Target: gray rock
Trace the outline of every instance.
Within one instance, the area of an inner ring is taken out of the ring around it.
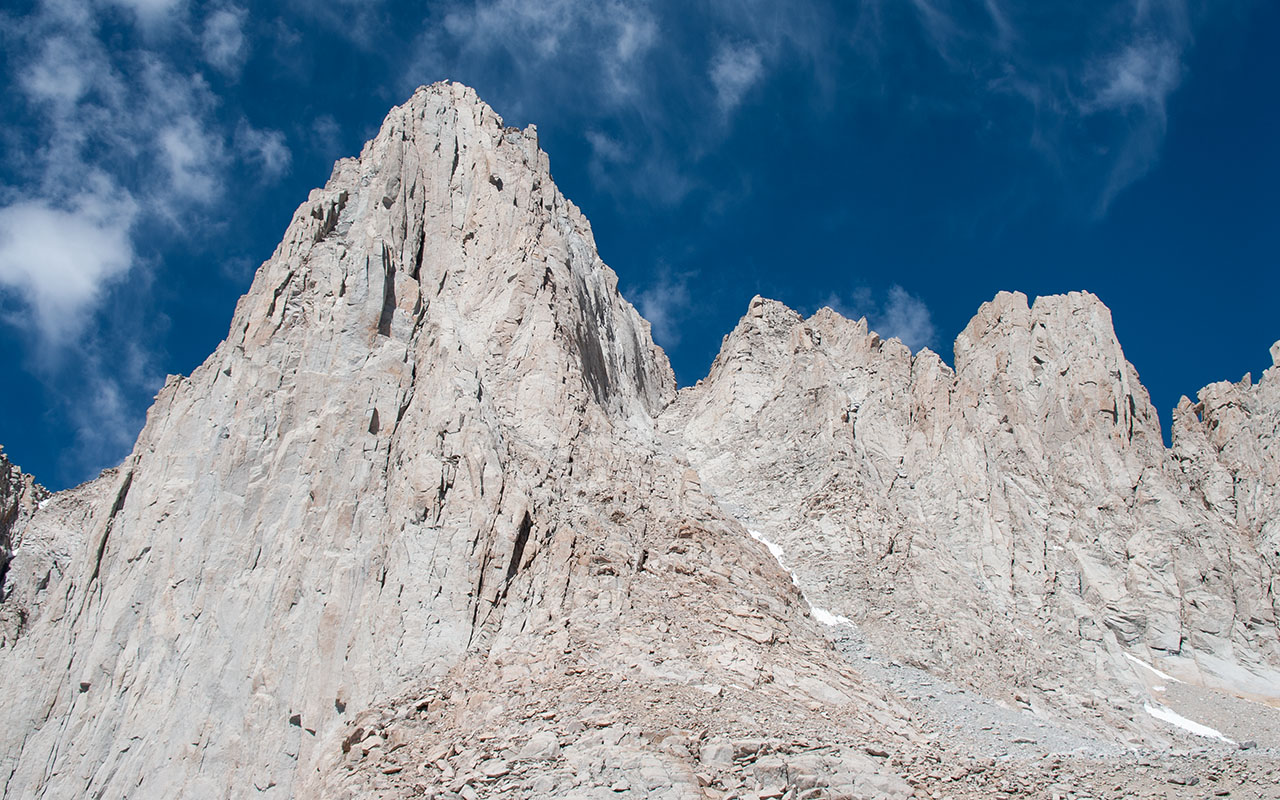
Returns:
[[[557,737],[552,731],[543,731],[533,735],[516,756],[517,760],[524,761],[554,759],[560,754],[560,745]]]
[[[807,320],[782,305],[756,297],[701,385],[678,392],[666,358],[598,255],[587,220],[554,186],[534,128],[510,129],[465,86],[436,83],[390,113],[376,137],[303,203],[235,311],[227,338],[193,374],[165,381],[130,457],[89,484],[50,496],[0,455],[0,770],[8,797],[519,797],[700,797],[753,791],[907,797],[904,767],[935,787],[967,773],[911,761],[944,725],[844,660],[827,635],[891,657],[891,674],[936,674],[903,687],[921,702],[957,691],[938,674],[1005,704],[1019,734],[1055,716],[1101,737],[1161,746],[1181,735],[1140,710],[1160,682],[1270,700],[1278,684],[1275,575],[1280,503],[1280,368],[1269,368],[1258,383],[1213,384],[1175,412],[1172,450],[1097,297],[997,295],[956,340],[954,368],[824,309]],[[1048,783],[992,762],[991,786],[1037,788]],[[883,742],[892,759],[868,757],[864,742]]]
[[[1132,701],[1084,712],[1079,705],[1105,684],[1111,697],[1142,697],[1159,679],[1126,656],[1197,684],[1275,701],[1280,680],[1274,579],[1280,532],[1280,449],[1270,444],[1280,413],[1280,369],[1272,367],[1258,384],[1215,384],[1175,412],[1172,451],[1164,446],[1156,412],[1117,342],[1107,307],[1087,292],[1038,299],[1003,292],[983,307],[956,340],[954,370],[928,349],[916,353],[824,308],[808,319],[775,302],[755,297],[701,384],[683,390],[660,422],[698,471],[703,486],[778,552],[821,620],[896,660],[923,667],[995,698],[1012,699],[1015,687],[1035,687],[1045,675],[1062,676],[1053,688],[1025,690],[1025,706],[1073,727],[1123,743],[1134,735],[1159,744],[1170,732]]]
[[[721,770],[731,768],[734,762],[734,747],[731,742],[721,739],[714,739],[703,743],[699,752],[700,763],[711,769]]]

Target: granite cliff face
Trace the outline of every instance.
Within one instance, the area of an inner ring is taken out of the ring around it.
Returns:
[[[20,499],[19,561],[28,541],[64,541],[68,519],[79,519],[69,562],[34,551],[30,560],[57,565],[32,589],[33,569],[16,575],[5,597],[44,599],[3,655],[7,694],[0,742],[6,797],[336,796],[373,778],[346,761],[396,732],[418,746],[473,737],[522,698],[564,712],[609,700],[610,691],[639,692],[651,703],[670,693],[697,695],[669,705],[711,712],[743,703],[717,687],[772,684],[775,665],[791,678],[762,691],[792,698],[798,721],[771,726],[779,734],[823,713],[808,703],[866,704],[856,730],[888,701],[859,697],[856,675],[836,664],[784,571],[702,492],[696,475],[657,447],[652,417],[675,397],[673,374],[644,322],[617,292],[615,275],[598,259],[587,221],[554,187],[534,129],[511,130],[465,87],[437,84],[393,111],[359,158],[339,162],[327,187],[311,194],[236,310],[228,339],[188,378],[173,376],[160,392],[132,454],[118,469],[33,511]],[[669,786],[695,785],[691,766],[656,751],[644,763]],[[885,709],[887,736],[901,727]],[[653,750],[612,741],[614,750]]]
[[[933,735],[938,721],[882,673],[917,666],[972,715],[993,714],[1013,726],[1062,727],[1059,740],[1012,739],[1028,789],[1061,768],[1085,784],[1098,770],[1047,765],[1042,755],[1083,747],[1093,757],[1194,741],[1142,707],[1200,709],[1209,691],[1265,734],[1280,675],[1277,625],[1279,368],[1256,384],[1215,384],[1177,410],[1172,452],[1163,447],[1157,419],[1096,298],[1001,295],[984,307],[956,343],[956,370],[824,309],[808,321],[777,303],[756,299],[701,385],[677,392],[669,363],[597,254],[587,220],[554,186],[534,129],[510,129],[465,86],[437,83],[391,112],[376,137],[303,204],[236,310],[227,339],[191,376],[169,378],[130,457],[91,483],[50,496],[0,456],[0,709],[0,797],[546,797],[905,796],[942,785],[981,796],[1015,773],[988,749]]]
[[[1171,698],[1149,693],[1152,666],[1188,684],[1280,705],[1280,639],[1277,635],[1275,460],[1276,394],[1280,370],[1272,367],[1257,386],[1217,384],[1178,409],[1172,454],[1163,445],[1155,411],[1115,338],[1108,310],[1088,293],[1040,298],[1031,307],[1020,294],[1002,294],[984,306],[956,340],[954,371],[927,349],[917,354],[825,309],[808,320],[779,304],[758,298],[726,342],[707,379],[683,394],[662,421],[683,442],[705,485],[723,506],[780,547],[812,601],[848,618],[878,649],[999,698],[1128,739],[1161,735],[1157,721],[1132,709]]]

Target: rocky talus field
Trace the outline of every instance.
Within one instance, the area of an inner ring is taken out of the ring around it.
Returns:
[[[1261,378],[1211,384],[1174,410],[1171,448],[1103,303],[1087,292],[1035,299],[1004,292],[982,306],[955,343],[953,365],[824,309],[809,317],[755,297],[703,381],[679,391],[666,357],[598,254],[588,221],[555,187],[535,128],[511,129],[466,86],[436,83],[390,112],[376,137],[307,198],[236,308],[228,336],[193,374],[168,378],[129,457],[91,482],[52,495],[0,455],[0,798],[649,798],[737,800],[833,798],[1280,798],[1280,342]]]

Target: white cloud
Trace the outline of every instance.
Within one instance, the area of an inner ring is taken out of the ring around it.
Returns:
[[[609,183],[609,173],[612,167],[626,164],[631,160],[632,156],[620,140],[616,138],[597,130],[589,130],[584,134],[591,149],[591,157],[589,161],[589,170],[594,180],[599,184]]]
[[[1018,96],[1025,104],[1022,119],[1001,108],[1004,127],[1015,131],[1020,123],[1029,128],[1023,140],[1031,145],[1063,179],[1073,202],[1101,216],[1117,194],[1147,173],[1158,161],[1166,129],[1166,103],[1181,81],[1185,54],[1192,45],[1196,24],[1209,11],[1192,9],[1187,0],[1130,0],[1112,7],[1049,11],[1028,0],[984,0],[981,10],[946,0],[912,0],[915,20],[936,54],[958,80],[972,81],[975,92],[918,97],[919,108],[986,113],[984,106],[993,100]],[[888,51],[894,43],[881,27],[875,27],[874,52]],[[871,8],[878,13],[882,0],[871,0]]]
[[[1005,10],[1001,8],[999,0],[984,0],[985,8],[996,33],[995,43],[998,48],[1003,49],[1011,45],[1017,37],[1017,32],[1010,23]]]
[[[645,319],[650,323],[655,341],[664,347],[671,348],[679,344],[681,337],[680,324],[692,306],[687,274],[673,274],[668,270],[662,270],[656,282],[635,294],[637,308]]]
[[[618,194],[632,194],[644,196],[658,204],[672,206],[681,202],[694,187],[693,183],[681,170],[675,161],[653,152],[639,154],[630,143],[597,130],[588,130],[584,135],[591,149],[591,156],[588,163],[589,172],[599,188]]]
[[[920,298],[912,295],[901,286],[894,285],[885,293],[883,302],[877,302],[874,291],[866,287],[859,287],[845,297],[832,293],[821,303],[850,319],[867,317],[869,328],[885,338],[898,338],[914,352],[924,347],[933,347],[936,337],[936,331],[929,308]]]
[[[1167,101],[1180,82],[1183,69],[1180,48],[1170,41],[1151,38],[1127,45],[1116,53],[1098,59],[1087,68],[1086,80],[1093,90],[1092,94],[1078,103],[1078,113],[1086,117],[1118,116],[1124,119],[1126,132],[1113,143],[1109,150],[1109,167],[1096,203],[1095,214],[1102,216],[1116,196],[1125,188],[1145,175],[1158,160],[1167,125]]]
[[[185,2],[178,0],[40,0],[23,16],[0,14],[11,84],[0,126],[5,183],[0,210],[0,320],[23,334],[25,368],[47,387],[62,422],[75,432],[77,443],[65,456],[67,475],[78,480],[127,453],[161,374],[152,368],[151,343],[165,324],[148,303],[150,271],[140,268],[155,256],[138,232],[196,238],[221,220],[199,212],[223,200],[236,158],[256,165],[264,176],[286,171],[291,157],[282,134],[243,123],[244,137],[232,137],[237,115],[227,113],[201,72],[205,63],[234,72],[248,55],[243,13],[219,1],[213,11],[193,28]],[[120,28],[136,22],[137,31]]]
[[[445,77],[472,85],[511,122],[554,125],[556,120],[572,120],[592,148],[591,175],[618,196],[636,196],[670,206],[682,202],[693,190],[712,188],[691,179],[697,163],[715,154],[730,130],[731,113],[769,78],[772,66],[791,59],[817,74],[825,68],[818,43],[840,44],[829,13],[811,4],[783,5],[764,0],[743,0],[729,4],[674,6],[646,0],[602,0],[586,4],[572,0],[483,0],[446,2],[432,6],[404,77],[404,90]],[[710,40],[713,51],[704,53],[700,44]]]
[[[623,0],[599,3],[583,3],[572,0],[484,0],[475,4],[453,4],[437,28],[427,30],[419,44],[419,58],[410,68],[411,77],[428,70],[461,67],[473,73],[490,69],[502,69],[504,82],[511,90],[510,102],[518,107],[527,102],[535,104],[553,99],[560,105],[571,99],[609,107],[644,101],[644,89],[651,76],[644,68],[648,56],[659,41],[659,28],[648,3]]]
[[[928,0],[911,0],[921,24],[929,35],[941,55],[950,61],[949,49],[958,32],[957,22],[949,15]]]
[[[74,43],[61,36],[54,36],[45,41],[40,54],[20,77],[23,88],[33,98],[52,102],[58,105],[65,106],[75,104],[88,90],[92,81],[92,62]]]
[[[308,139],[312,148],[326,158],[336,158],[342,151],[342,129],[333,115],[325,114],[316,118],[311,125]]]
[[[184,4],[186,0],[105,0],[105,4],[125,9],[134,13],[143,22],[155,22],[179,10]]]
[[[895,285],[889,289],[887,300],[882,308],[877,325],[882,335],[898,338],[914,351],[931,344],[936,336],[929,309],[922,300],[909,294],[904,288]]]
[[[263,178],[270,179],[278,177],[288,171],[291,161],[291,152],[286,142],[286,138],[283,132],[271,129],[257,129],[242,120],[236,134],[236,145],[245,158],[257,164],[261,168]]]
[[[104,288],[129,270],[135,257],[129,233],[138,209],[129,194],[100,180],[99,191],[77,195],[63,208],[42,200],[24,201],[0,209],[0,288],[17,296],[30,313],[41,339],[47,344],[63,345],[86,328],[86,315],[94,308]]]
[[[150,351],[136,342],[113,343],[109,350],[96,342],[87,342],[77,355],[79,374],[64,389],[64,395],[74,399],[66,404],[66,417],[75,433],[75,443],[59,458],[61,470],[76,476],[90,476],[119,463],[124,455],[130,451],[145,421],[145,408],[164,382],[164,371],[158,367]]]
[[[214,201],[222,192],[222,171],[225,154],[221,139],[209,132],[191,115],[185,115],[160,129],[157,142],[163,163],[168,173],[171,192],[176,196],[206,203]]]
[[[1086,113],[1095,113],[1108,110],[1122,110],[1137,107],[1153,110],[1163,119],[1166,100],[1178,85],[1181,73],[1180,52],[1168,41],[1152,40],[1128,45],[1119,52],[1103,59],[1093,69],[1092,82],[1097,86],[1093,97],[1081,106]]]
[[[201,37],[201,44],[205,60],[211,65],[225,74],[233,76],[238,74],[248,56],[249,47],[244,34],[244,25],[248,14],[244,9],[234,6],[214,10],[206,19]]]
[[[762,77],[763,67],[759,50],[751,45],[733,45],[723,44],[717,51],[710,64],[709,77],[715,89],[717,104],[722,113],[730,113],[741,103],[744,96]]]

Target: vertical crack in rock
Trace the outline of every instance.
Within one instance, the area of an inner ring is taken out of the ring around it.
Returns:
[[[379,335],[390,337],[393,316],[396,309],[395,278],[395,271],[390,251],[385,242],[381,246],[382,274],[383,278],[382,291],[382,302],[377,329]]]
[[[124,475],[106,518],[102,531],[94,548],[93,566],[85,585],[86,594],[95,580],[99,579],[102,561],[104,557],[109,539],[112,533],[118,517],[123,508],[131,487],[134,476],[134,468],[129,468]]]
[[[421,270],[424,256],[426,249],[426,230],[424,228],[417,240],[414,253],[413,266],[410,276],[416,281],[420,281]]]
[[[530,513],[526,510],[519,525],[507,571],[504,583],[504,595],[520,568],[521,562],[530,534],[533,522]]]

